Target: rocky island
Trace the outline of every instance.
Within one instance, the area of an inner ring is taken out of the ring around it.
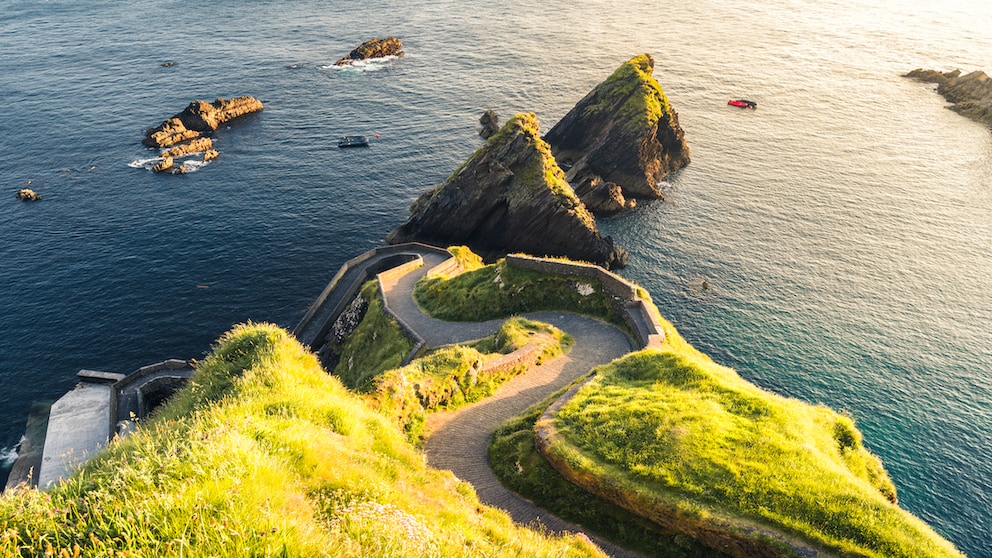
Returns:
[[[563,256],[595,263],[608,268],[624,267],[627,253],[614,245],[611,237],[600,237],[594,218],[575,194],[552,155],[550,146],[541,139],[538,121],[534,114],[518,114],[511,119],[442,184],[420,196],[412,206],[409,220],[389,234],[385,240],[392,244],[415,240],[444,245],[465,244],[487,255],[497,255],[518,251],[542,255]]]
[[[379,58],[384,58],[390,56],[400,57],[404,55],[402,48],[402,43],[397,37],[389,37],[385,39],[374,38],[361,44],[347,55],[334,63],[338,66],[349,65],[357,61]]]
[[[590,92],[543,137],[551,146],[555,159],[568,171],[566,177],[589,208],[596,213],[614,212],[629,206],[628,198],[664,198],[658,184],[667,175],[690,163],[689,152],[678,118],[663,90],[653,76],[654,60],[648,53],[630,59]]]
[[[944,73],[934,70],[915,69],[903,76],[923,82],[937,84],[937,92],[952,104],[951,109],[976,121],[992,126],[992,79],[982,71],[975,71],[962,76],[960,69]]]
[[[160,153],[161,160],[152,168],[154,172],[168,172],[179,174],[186,172],[186,165],[175,166],[174,159],[202,152],[204,162],[217,158],[219,154],[213,147],[212,139],[203,135],[216,131],[220,125],[245,115],[260,111],[264,108],[261,102],[249,95],[226,100],[220,97],[212,103],[200,100],[193,100],[183,111],[164,121],[157,127],[147,130],[142,143],[147,146],[155,148],[170,148]]]

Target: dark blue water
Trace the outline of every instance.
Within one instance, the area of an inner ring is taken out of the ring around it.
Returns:
[[[17,443],[30,402],[60,397],[81,368],[126,372],[161,359],[200,357],[231,324],[250,319],[292,327],[342,262],[378,244],[419,193],[439,183],[479,145],[477,118],[484,109],[536,112],[546,130],[623,60],[645,51],[655,55],[656,75],[680,114],[694,162],[666,184],[670,202],[643,203],[632,213],[600,223],[632,252],[626,275],[647,287],[662,310],[696,346],[766,388],[853,414],[896,481],[903,504],[972,556],[991,556],[992,479],[992,132],[947,110],[932,88],[898,77],[914,67],[992,71],[992,7],[967,1],[931,2],[756,0],[729,9],[717,2],[643,2],[616,9],[608,3],[327,2],[218,2],[195,9],[183,2],[88,2],[7,0],[0,5],[0,170],[7,186],[0,209],[0,448]],[[128,164],[155,155],[139,145],[144,131],[198,99],[254,95],[266,109],[215,134],[220,159],[184,176],[159,176]],[[344,71],[328,67],[361,41],[386,34],[400,36],[409,54],[386,64]],[[381,135],[370,149],[338,150],[340,134]],[[760,102],[758,112],[732,110],[724,101],[740,95]],[[25,205],[12,197],[27,181],[45,200]]]

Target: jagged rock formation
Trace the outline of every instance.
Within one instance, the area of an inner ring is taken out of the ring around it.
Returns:
[[[499,118],[497,113],[491,109],[487,109],[480,118],[479,121],[483,128],[479,132],[479,134],[483,139],[487,139],[499,131]]]
[[[162,123],[159,127],[148,130],[143,143],[148,146],[161,148],[173,146],[178,143],[199,137],[202,133],[215,131],[222,124],[243,115],[263,110],[263,104],[252,96],[243,96],[227,100],[219,98],[212,103],[196,100],[180,113]]]
[[[172,157],[180,157],[197,152],[205,152],[212,149],[213,146],[212,139],[207,137],[199,137],[183,143],[176,145],[162,153],[163,157],[167,156]]]
[[[394,56],[398,57],[403,56],[402,45],[401,41],[395,37],[389,37],[385,39],[374,38],[361,44],[361,45],[352,51],[349,55],[338,60],[335,65],[339,66],[351,64],[356,61],[390,56]]]
[[[181,112],[163,122],[158,127],[147,130],[146,135],[142,143],[150,147],[161,148],[170,148],[160,153],[161,160],[152,167],[152,171],[157,173],[169,171],[174,174],[183,174],[191,168],[186,165],[174,165],[174,159],[203,151],[203,162],[216,159],[219,154],[213,147],[212,139],[202,134],[215,131],[222,124],[244,115],[264,110],[263,104],[252,96],[243,96],[226,100],[220,97],[212,103],[199,100],[195,100]]]
[[[551,154],[550,147],[540,137],[536,115],[519,113],[511,119],[442,184],[419,197],[412,206],[410,219],[388,235],[387,242],[398,243],[416,240],[444,245],[465,244],[478,252],[497,255],[520,251],[538,255],[562,256],[593,262],[608,268],[622,267],[626,262],[627,251],[614,246],[612,238],[600,236],[592,215],[575,195]]]
[[[617,184],[626,198],[664,198],[657,184],[668,174],[689,164],[689,152],[677,115],[657,81],[652,77],[654,63],[650,54],[642,54],[629,60],[588,94],[548,132],[544,139],[551,144],[555,158],[568,170],[567,177],[570,182],[580,184],[595,177]]]
[[[619,212],[636,206],[636,200],[625,198],[619,185],[611,182],[605,182],[598,176],[586,178],[574,186],[574,191],[590,211],[597,215],[605,215]]]
[[[27,188],[23,188],[18,191],[16,195],[16,198],[22,201],[38,201],[42,199],[42,197],[32,190]]]
[[[945,99],[953,104],[950,108],[959,113],[987,125],[992,126],[992,79],[982,71],[975,71],[962,76],[960,70],[943,73],[933,70],[916,69],[904,75],[919,81],[939,84],[937,90]]]

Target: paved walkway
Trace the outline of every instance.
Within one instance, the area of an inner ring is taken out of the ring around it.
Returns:
[[[482,502],[506,510],[516,522],[523,524],[541,523],[553,532],[584,532],[582,528],[558,518],[503,487],[489,466],[487,454],[493,431],[506,420],[515,416],[586,374],[594,367],[611,361],[637,348],[629,337],[613,326],[589,318],[562,312],[526,313],[528,318],[552,324],[574,336],[575,344],[568,354],[532,368],[525,374],[515,377],[502,386],[495,395],[473,405],[448,413],[436,413],[430,416],[427,426],[432,432],[425,445],[428,461],[433,467],[450,470],[459,478],[472,484]],[[504,320],[466,323],[440,321],[425,315],[412,299],[413,285],[435,264],[425,256],[425,266],[397,279],[384,283],[384,291],[390,308],[432,347],[481,338],[492,334]],[[585,533],[611,556],[638,556],[590,534]]]

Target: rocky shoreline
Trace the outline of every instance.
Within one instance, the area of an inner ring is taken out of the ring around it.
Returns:
[[[950,109],[981,123],[992,126],[992,79],[982,71],[974,71],[964,75],[958,70],[943,73],[935,70],[916,69],[902,76],[926,83],[937,83],[937,92],[943,96],[949,102],[953,103]]]

